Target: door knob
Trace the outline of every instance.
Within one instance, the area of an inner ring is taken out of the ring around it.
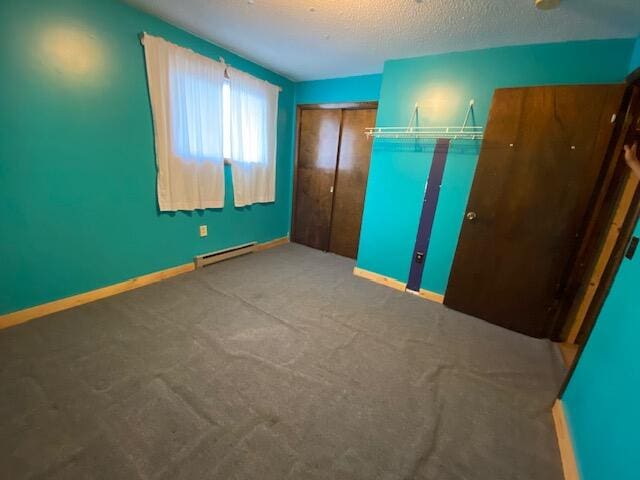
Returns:
[[[470,221],[472,221],[476,219],[477,217],[477,213],[472,211],[471,211],[466,214],[466,218]]]

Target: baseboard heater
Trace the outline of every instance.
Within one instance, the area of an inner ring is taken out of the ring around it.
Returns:
[[[251,242],[246,244],[240,245],[217,251],[200,255],[195,257],[195,267],[199,268],[228,259],[254,252],[256,248],[257,242]]]

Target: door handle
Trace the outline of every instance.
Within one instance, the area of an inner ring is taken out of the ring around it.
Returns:
[[[473,211],[469,211],[466,215],[467,220],[472,221],[476,220],[477,218],[477,213]]]

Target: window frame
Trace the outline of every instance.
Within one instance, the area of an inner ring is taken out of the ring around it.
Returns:
[[[225,69],[222,95],[223,115],[222,125],[223,127],[223,161],[225,165],[232,165],[231,154],[231,100],[230,81],[228,75]],[[225,148],[227,141],[229,148],[227,152]]]

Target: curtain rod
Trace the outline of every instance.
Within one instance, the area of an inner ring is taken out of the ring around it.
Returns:
[[[219,56],[219,62],[225,66],[225,78],[229,78],[227,70],[228,67],[232,66],[226,62],[223,56]],[[284,89],[280,86],[272,83],[250,74],[246,72],[242,72],[257,78],[259,80],[269,84],[277,88],[281,93]],[[142,32],[137,35],[143,47],[145,43],[144,40],[145,35],[150,35],[146,32]],[[193,51],[191,49],[177,45],[179,47],[201,56],[205,57],[210,60],[215,62],[217,60],[211,59],[211,58]],[[159,37],[166,41],[168,42],[165,38]]]

